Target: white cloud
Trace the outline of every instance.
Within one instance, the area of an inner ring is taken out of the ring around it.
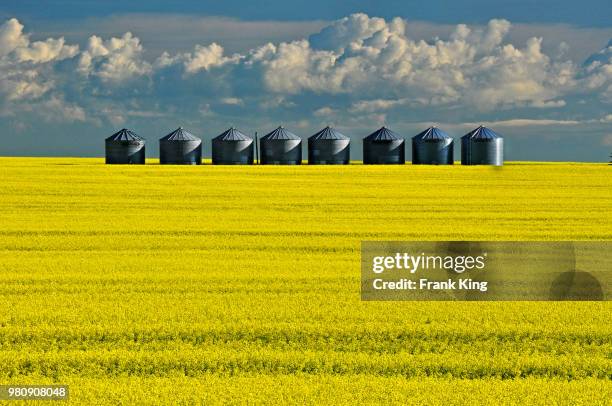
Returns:
[[[394,107],[403,105],[408,103],[410,101],[407,99],[376,99],[374,100],[364,100],[353,103],[350,108],[350,111],[358,113],[361,112],[374,112],[386,110],[390,109]]]
[[[5,67],[0,73],[0,96],[7,102],[11,102],[21,100],[30,100],[39,98],[50,90],[53,86],[53,82],[40,79],[39,73],[35,70],[30,69],[24,70],[17,70]]]
[[[574,65],[570,62],[555,62],[541,51],[541,38],[530,38],[523,49],[502,42],[511,24],[504,20],[492,20],[485,29],[472,30],[464,25],[458,25],[447,41],[437,40],[432,43],[412,40],[405,35],[404,21],[395,19],[388,23],[379,18],[371,18],[363,14],[357,14],[334,22],[309,39],[267,47],[251,62],[261,64],[266,88],[271,92],[293,94],[308,91],[325,94],[344,94],[374,96],[378,99],[399,98],[409,95],[421,104],[438,105],[457,103],[471,105],[483,110],[489,110],[499,106],[532,104],[536,106],[552,106],[551,101],[573,86]],[[555,101],[557,107],[563,102]]]
[[[539,101],[535,101],[530,104],[531,107],[540,108],[555,108],[564,107],[566,104],[565,100],[537,100]]]
[[[318,33],[311,36],[310,41],[314,49],[319,49],[336,51],[340,51],[351,44],[372,36],[374,34],[381,31],[387,27],[385,20],[381,18],[369,18],[366,14],[358,13],[337,20],[325,27]]]
[[[530,37],[520,46],[507,41],[513,27],[507,20],[496,19],[483,26],[458,25],[448,29],[448,36],[427,41],[411,37],[410,23],[398,18],[387,20],[362,14],[354,14],[331,23],[309,38],[258,46],[245,52],[228,55],[219,43],[198,44],[188,51],[167,50],[155,58],[146,58],[141,40],[129,32],[117,37],[90,36],[83,50],[60,37],[31,42],[20,22],[13,18],[0,25],[0,113],[7,116],[25,110],[36,112],[36,102],[46,111],[56,111],[59,118],[68,121],[101,118],[116,123],[136,117],[160,118],[159,111],[172,112],[187,119],[206,114],[222,114],[213,110],[221,104],[247,106],[272,116],[277,111],[312,112],[314,117],[333,117],[338,120],[381,122],[393,117],[408,120],[407,114],[451,112],[457,115],[492,117],[496,112],[537,111],[539,119],[497,120],[498,125],[559,125],[557,113],[574,108],[580,100],[596,99],[597,103],[612,103],[612,44],[596,53],[581,67],[555,51],[552,56],[543,51],[543,38]],[[257,118],[257,112],[243,119]],[[226,107],[223,114],[234,114]]]
[[[45,119],[51,122],[65,122],[86,121],[86,114],[83,108],[77,105],[68,103],[56,97],[53,97],[41,104],[41,110]]]
[[[328,106],[326,106],[318,109],[313,112],[313,115],[317,117],[328,117],[338,113],[337,112],[337,111],[332,108]]]
[[[486,121],[486,125],[493,127],[516,127],[539,126],[569,126],[580,125],[584,123],[582,121],[574,120],[563,120],[541,119],[511,119],[509,120]],[[476,127],[484,123],[469,122],[471,123],[463,123],[461,124],[467,127]]]
[[[278,95],[274,95],[276,96],[269,97],[262,101],[259,105],[262,108],[267,110],[269,109],[282,108],[295,107],[296,103],[289,100],[284,96]]]
[[[16,62],[30,62],[35,64],[61,60],[75,56],[79,49],[78,45],[65,45],[65,41],[63,37],[57,38],[49,38],[43,41],[30,42],[29,36],[23,33],[24,26],[16,19],[13,18],[0,25],[0,57],[5,57],[12,53]],[[4,64],[11,61],[4,59]]]
[[[56,39],[50,38],[43,41],[37,41],[30,44],[29,46],[17,48],[15,52],[19,61],[23,62],[44,63],[56,60],[61,60],[74,57],[78,53],[79,47],[75,45],[66,46],[63,38]]]
[[[91,76],[100,78],[104,82],[121,82],[136,76],[148,75],[151,71],[151,65],[140,57],[143,49],[139,39],[128,32],[119,38],[115,37],[105,41],[99,37],[95,36],[90,37],[87,48],[81,53],[78,67],[78,71],[85,76]]]
[[[10,19],[0,26],[0,57],[7,55],[18,47],[22,47],[27,45],[29,41],[23,34],[23,29],[24,27],[16,18]]]
[[[207,71],[213,68],[222,66],[227,63],[236,62],[241,58],[238,54],[231,57],[224,56],[224,48],[215,43],[206,46],[196,45],[193,52],[184,53],[171,57],[169,53],[165,52],[155,61],[154,66],[160,68],[165,68],[170,66],[179,64],[183,66],[184,71],[189,74],[194,74],[202,70]]]
[[[223,57],[223,48],[215,43],[213,43],[207,47],[197,45],[193,53],[185,62],[185,68],[187,72],[194,73],[202,69],[207,70],[215,66],[220,66],[228,60]]]
[[[599,92],[601,100],[607,103],[612,103],[612,41],[611,39],[607,46],[597,53],[588,58],[584,65],[586,88]]]
[[[313,51],[306,39],[289,43],[282,43],[277,47],[264,46],[254,52],[250,63],[260,63],[263,71],[263,80],[268,90],[279,93],[295,94],[304,91],[327,92],[336,93],[342,91],[342,73],[338,74],[334,69],[336,57],[331,51]]]
[[[244,101],[242,99],[234,97],[226,97],[220,99],[221,104],[230,105],[243,105],[244,103]]]
[[[57,78],[51,67],[53,63],[75,56],[80,48],[76,45],[66,45],[63,38],[50,38],[43,41],[30,42],[29,36],[23,33],[23,26],[17,19],[11,19],[0,25],[0,107],[2,115],[11,115],[16,113],[8,106],[12,103],[26,100],[30,101],[40,98],[51,90],[55,85]]]
[[[602,138],[602,140],[601,144],[604,146],[612,146],[612,134],[608,134]]]

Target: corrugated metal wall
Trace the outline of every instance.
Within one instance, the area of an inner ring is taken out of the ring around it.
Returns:
[[[136,140],[105,140],[105,160],[106,164],[145,164],[145,140],[138,141]]]
[[[177,164],[200,165],[202,160],[201,145],[201,140],[183,140],[161,141],[160,139],[160,164]]]
[[[371,141],[364,139],[363,142],[363,164],[405,164],[405,144],[404,140],[381,140]]]
[[[342,140],[320,139],[316,140],[310,139],[308,141],[308,164],[348,164],[350,160],[350,139]]]
[[[428,164],[439,165],[454,164],[454,143],[452,139],[448,138],[446,139],[418,140],[414,138],[412,141],[412,164]]]
[[[241,140],[233,141],[212,139],[212,160],[213,164],[229,165],[236,164],[245,164],[249,165],[254,163],[254,144],[253,140]]]
[[[301,140],[287,139],[275,139],[269,140],[261,139],[260,142],[261,164],[300,165],[302,160],[302,147]]]
[[[462,138],[462,142],[461,161],[462,165],[489,165],[502,166],[504,161],[503,154],[503,138],[487,139],[480,139],[474,140],[467,138]]]

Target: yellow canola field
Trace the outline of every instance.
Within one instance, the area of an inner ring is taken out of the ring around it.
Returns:
[[[101,159],[43,158],[0,158],[0,384],[48,383],[69,384],[71,401],[95,404],[270,402],[275,403],[426,403],[606,404],[612,397],[612,335],[610,302],[362,302],[360,298],[360,240],[612,240],[612,168],[603,164],[567,164],[511,163],[498,170],[490,167],[368,166],[158,166],[106,166]]]

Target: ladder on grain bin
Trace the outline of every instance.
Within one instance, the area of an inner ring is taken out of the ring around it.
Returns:
[[[258,138],[258,134],[259,133],[255,132],[255,150],[256,160],[256,164],[258,164],[260,163],[259,158],[259,153]]]

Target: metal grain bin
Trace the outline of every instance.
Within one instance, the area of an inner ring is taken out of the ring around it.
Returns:
[[[412,164],[451,165],[454,163],[454,143],[452,138],[442,130],[434,126],[427,129],[412,138]]]
[[[461,161],[462,165],[494,165],[499,166],[503,165],[503,138],[492,130],[483,126],[481,126],[461,137],[462,148],[461,153]]]
[[[160,164],[174,164],[197,165],[201,165],[201,139],[193,135],[181,127],[177,129],[159,140],[160,148]]]
[[[348,164],[350,160],[350,139],[329,126],[308,138],[308,164]]]
[[[254,160],[254,143],[252,138],[244,134],[232,127],[213,139],[212,142],[212,163],[218,165],[253,164]]]
[[[260,140],[261,164],[300,165],[302,160],[302,151],[301,138],[288,131],[281,126],[264,136]]]
[[[145,140],[133,132],[127,129],[122,129],[105,139],[105,160],[106,164],[145,164]]]
[[[369,135],[363,139],[363,164],[405,164],[405,140],[392,131],[385,127],[381,128]]]

